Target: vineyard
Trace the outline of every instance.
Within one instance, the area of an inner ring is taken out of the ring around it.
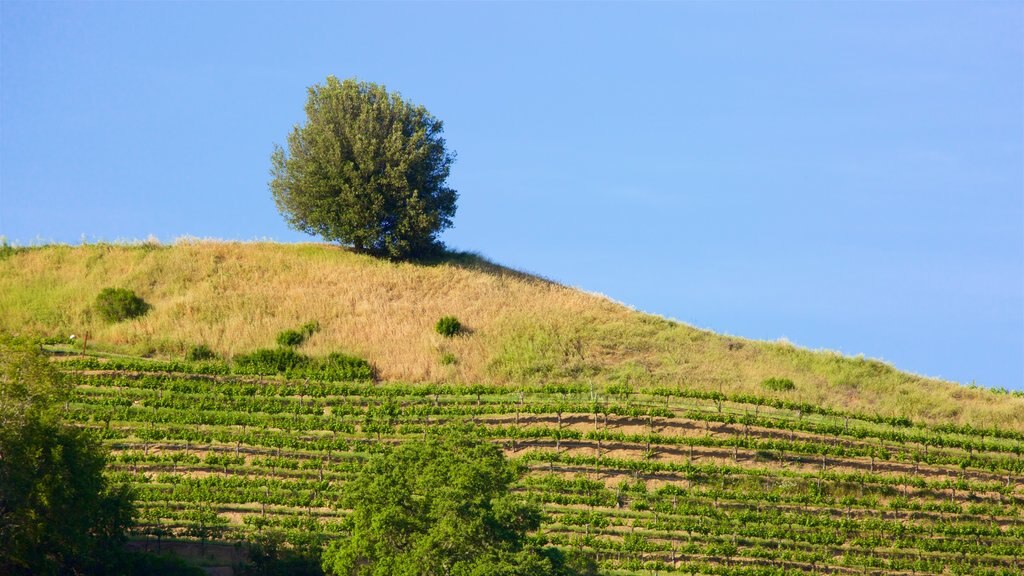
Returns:
[[[573,383],[521,385],[407,384],[335,379],[365,375],[298,371],[273,376],[237,373],[217,362],[161,362],[124,358],[75,357],[55,360],[77,385],[64,410],[69,420],[94,429],[111,449],[109,475],[132,484],[142,513],[133,538],[153,548],[173,542],[236,544],[270,530],[279,531],[293,547],[313,547],[346,534],[340,490],[371,453],[455,421],[471,426],[529,469],[516,490],[542,504],[546,519],[536,539],[591,554],[606,574],[688,574],[761,576],[793,574],[921,574],[1024,575],[1024,432],[981,425],[929,425],[906,418],[844,411],[765,396],[718,393],[695,387]]]

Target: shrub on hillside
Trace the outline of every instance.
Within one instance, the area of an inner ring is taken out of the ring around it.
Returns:
[[[325,380],[364,380],[373,379],[374,375],[371,365],[364,359],[337,352],[330,354],[324,359],[316,363],[315,370],[311,370],[310,376],[315,378],[319,377]]]
[[[294,330],[289,329],[281,332],[277,335],[276,341],[279,346],[286,347],[295,347],[300,345],[305,341],[306,337],[304,333]]]
[[[295,347],[301,345],[308,338],[320,330],[319,322],[315,321],[305,323],[299,330],[288,329],[281,332],[277,335],[276,341],[279,346],[290,347]]]
[[[322,359],[311,358],[297,352],[291,348],[279,348],[275,349],[261,349],[248,354],[234,357],[234,372],[240,374],[270,375],[281,374],[297,378],[308,378],[321,381],[335,381],[368,380],[374,377],[372,366],[364,359],[335,352]]]
[[[186,360],[191,361],[208,361],[216,358],[216,355],[211,348],[204,344],[200,344],[191,347],[186,354]]]
[[[774,377],[763,380],[761,384],[763,388],[775,391],[787,391],[792,390],[796,387],[794,383],[791,379]]]
[[[444,316],[438,320],[435,326],[436,331],[443,336],[448,337],[452,337],[458,334],[462,331],[462,326],[458,319],[453,316]]]
[[[248,354],[236,356],[234,360],[236,372],[246,374],[255,374],[266,375],[286,372],[307,365],[310,359],[290,348],[282,348],[272,349],[260,349]]]
[[[142,316],[149,310],[150,306],[132,291],[128,289],[108,287],[102,290],[96,299],[95,306],[101,317],[108,322],[117,322]]]
[[[307,338],[320,331],[320,326],[319,322],[314,320],[306,323],[302,326],[300,330]]]

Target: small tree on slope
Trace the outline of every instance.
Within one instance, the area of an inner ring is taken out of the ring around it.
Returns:
[[[424,440],[407,443],[370,460],[346,489],[345,504],[352,509],[349,537],[330,544],[323,556],[325,570],[328,574],[390,576],[464,575],[535,576],[554,575],[567,576],[581,573],[567,564],[580,564],[588,574],[593,568],[585,560],[568,561],[557,549],[534,546],[525,533],[539,527],[541,518],[539,507],[518,500],[509,490],[521,471],[504,457],[499,448],[450,427]]]

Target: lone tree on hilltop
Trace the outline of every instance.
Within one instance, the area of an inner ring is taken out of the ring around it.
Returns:
[[[305,108],[307,121],[289,134],[287,151],[277,144],[272,155],[272,179],[269,185],[279,210],[293,228],[368,252],[397,259],[422,257],[441,247],[436,235],[452,225],[458,192],[444,185],[455,156],[446,151],[442,123],[423,108],[402,99],[400,95],[377,84],[329,76],[324,84],[311,86]]]

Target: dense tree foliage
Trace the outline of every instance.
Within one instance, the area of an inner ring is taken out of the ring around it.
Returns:
[[[0,334],[0,430],[12,430],[24,425],[28,420],[48,415],[57,402],[65,397],[70,390],[69,384],[58,371],[54,369],[38,348],[29,341]]]
[[[350,537],[331,544],[324,554],[324,570],[330,574],[347,575],[467,576],[472,575],[550,575],[574,573],[556,549],[539,547],[530,541],[526,533],[539,527],[541,520],[540,508],[510,494],[510,485],[522,472],[506,459],[500,449],[456,429],[444,429],[444,433],[432,435],[423,440],[404,444],[385,454],[374,457],[347,488],[346,503],[353,509]]]
[[[34,344],[0,336],[0,476],[0,574],[100,574],[130,571],[123,550],[126,530],[132,521],[133,509],[126,487],[109,485],[102,473],[105,463],[105,454],[98,442],[84,430],[62,425],[53,413],[53,406],[66,396],[67,386]]]
[[[241,567],[235,572],[240,576],[323,576],[318,547],[312,549],[286,544],[284,532],[267,529],[253,536],[249,542],[249,556],[250,564]]]
[[[421,106],[414,105],[377,84],[329,76],[325,84],[309,87],[305,125],[295,127],[288,138],[288,152],[278,145],[273,152],[270,188],[279,209],[293,228],[388,257],[403,258],[423,256],[439,246],[436,234],[451,226],[456,209],[457,192],[445,185],[454,156],[446,151],[442,123]]]
[[[0,572],[9,574],[104,573],[122,561],[126,530],[132,522],[132,509],[126,486],[109,486],[102,475],[106,457],[99,444],[83,430],[40,419],[31,419],[21,427],[0,431],[0,487]]]

